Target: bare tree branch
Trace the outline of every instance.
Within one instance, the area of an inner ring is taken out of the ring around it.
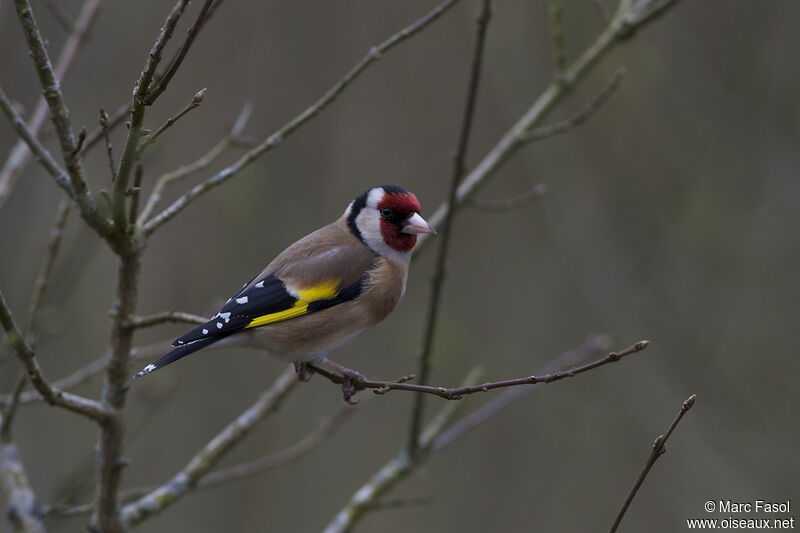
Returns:
[[[153,144],[162,133],[190,111],[200,106],[200,105],[208,88],[203,88],[195,94],[188,104],[185,106],[175,115],[167,119],[163,125],[158,128],[155,132],[147,136],[145,140],[141,143],[138,151],[140,156],[146,149],[146,148]]]
[[[54,179],[59,186],[71,197],[75,197],[72,187],[69,177],[59,164],[46,148],[37,140],[33,132],[18,113],[0,85],[0,107],[14,127],[25,146],[34,154],[37,160]]]
[[[298,461],[313,451],[343,425],[347,418],[356,412],[348,405],[341,407],[334,415],[324,418],[319,424],[316,429],[291,446],[285,449],[254,460],[216,471],[212,471],[199,479],[196,486],[196,491],[232,482]],[[143,487],[125,490],[120,496],[123,501],[131,501],[142,497],[155,490],[155,487]],[[64,511],[69,514],[80,514],[76,508],[61,509],[53,506],[54,514],[64,515]],[[91,512],[91,504],[87,506],[79,506],[84,512]]]
[[[211,472],[200,480],[198,484],[198,489],[204,489],[259,474],[277,467],[293,463],[306,456],[326,440],[338,429],[344,424],[346,418],[356,413],[349,405],[342,406],[335,414],[322,420],[315,430],[290,447],[280,451],[255,460],[240,464],[221,470]]]
[[[527,142],[536,141],[568,132],[584,123],[598,110],[606,103],[618,88],[622,80],[626,74],[626,68],[620,67],[615,72],[610,82],[590,103],[571,117],[553,124],[540,127],[531,131],[524,136],[523,140]]]
[[[82,218],[99,234],[107,239],[111,238],[111,228],[107,220],[99,213],[93,196],[87,184],[75,137],[70,124],[70,113],[64,101],[58,79],[52,65],[33,13],[29,0],[15,0],[17,15],[20,21],[43,92],[50,110],[50,118],[55,128],[62,152],[66,170],[69,175],[72,189],[74,194],[73,198],[79,207]]]
[[[62,199],[58,205],[40,268],[36,278],[28,310],[28,316],[26,325],[28,341],[33,349],[35,349],[35,339],[37,332],[37,317],[43,302],[45,293],[49,286],[54,266],[62,244],[67,220],[71,211],[70,202],[66,199]]]
[[[463,180],[457,191],[455,202],[443,202],[428,220],[435,226],[440,225],[447,215],[451,205],[458,207],[473,197],[480,188],[488,183],[502,165],[525,144],[525,137],[563,98],[591,69],[596,63],[618,44],[671,7],[677,4],[678,0],[639,0],[636,4],[626,1],[620,2],[620,7],[608,26],[586,50],[566,70],[561,80],[553,81],[516,122]],[[416,254],[428,244],[429,240],[425,235],[420,235],[416,249]]]
[[[151,234],[162,225],[170,220],[199,197],[230,179],[265,153],[276,147],[298,129],[326,108],[369,66],[382,57],[382,55],[398,44],[424,29],[457,3],[459,0],[447,0],[436,8],[371,49],[351,70],[318,100],[299,115],[272,134],[234,163],[216,173],[208,179],[185,193],[164,210],[143,224],[143,232],[146,236]]]
[[[99,468],[99,480],[97,488],[97,507],[96,524],[101,533],[116,533],[122,530],[117,499],[124,463],[121,459],[123,446],[124,428],[123,410],[125,406],[128,387],[129,369],[133,330],[127,325],[136,308],[137,292],[142,246],[137,242],[134,234],[127,232],[127,227],[119,230],[122,234],[121,243],[117,248],[118,262],[116,297],[112,307],[111,335],[110,344],[111,351],[106,370],[102,396],[103,404],[108,406],[111,415],[101,428],[98,446]]]
[[[102,4],[102,0],[87,0],[84,4],[72,31],[68,37],[59,55],[55,69],[55,78],[62,81],[73,64],[78,51],[90,29]],[[28,149],[28,143],[22,140],[14,145],[0,172],[0,209],[9,196],[18,178],[22,174],[31,154]],[[29,122],[31,134],[35,138],[38,134],[47,117],[49,107],[45,98],[39,99]]]
[[[377,394],[383,394],[396,390],[413,392],[437,396],[447,400],[460,400],[465,396],[497,389],[542,383],[548,383],[575,376],[584,372],[618,361],[624,357],[643,350],[649,345],[649,341],[642,340],[620,351],[611,352],[601,359],[573,368],[542,375],[535,375],[486,383],[467,387],[448,388],[440,386],[429,386],[406,383],[415,376],[406,376],[396,381],[376,381],[365,379],[351,379],[353,386],[358,390],[372,389]],[[313,371],[335,383],[341,384],[343,380],[342,376],[315,365],[308,365]]]
[[[172,505],[187,493],[195,488],[202,477],[209,473],[222,457],[249,434],[256,424],[278,408],[281,402],[298,382],[293,366],[289,366],[278,378],[273,385],[262,394],[257,401],[241,414],[202,448],[194,456],[184,468],[165,483],[145,496],[125,506],[122,510],[122,521],[126,527],[132,527]]]
[[[46,533],[46,528],[39,513],[37,499],[29,480],[17,444],[5,438],[0,438],[0,484],[8,504],[7,515],[16,531],[22,533]]]
[[[110,415],[103,405],[95,401],[54,388],[46,380],[37,361],[33,352],[25,341],[16,324],[2,292],[0,290],[0,321],[8,336],[11,344],[27,371],[29,380],[50,405],[56,405],[99,422],[107,421]]]
[[[172,183],[186,178],[209,167],[230,147],[234,145],[244,129],[252,113],[252,108],[251,104],[246,104],[234,124],[229,134],[227,135],[208,152],[193,162],[182,166],[175,170],[161,176],[157,181],[138,219],[138,224],[143,225],[149,218],[163,195],[165,188]]]
[[[458,185],[465,171],[465,162],[476,104],[481,71],[485,38],[491,15],[491,0],[483,0],[476,22],[476,32],[468,84],[466,99],[454,162],[453,171],[448,192],[448,203],[454,204]],[[438,320],[442,290],[444,285],[445,269],[453,227],[454,209],[445,216],[441,229],[440,244],[433,275],[430,297],[419,365],[419,380],[422,386],[427,384],[430,372],[430,363]],[[409,452],[415,454],[424,415],[425,396],[420,395],[415,397],[412,409],[409,437]]]
[[[205,21],[208,15],[213,0],[205,0],[197,17],[192,25],[188,30],[186,38],[165,72],[151,89],[143,96],[145,105],[152,105],[155,101],[166,89],[172,78],[179,68]]]
[[[102,123],[91,132],[87,136],[81,151],[81,155],[83,155],[101,140],[106,141],[107,149],[110,144],[110,139],[108,135],[113,129],[123,122],[128,115],[130,110],[130,103],[125,103],[116,110],[111,116],[107,116],[105,127]],[[116,176],[116,168],[113,164],[112,176]]]
[[[63,197],[57,210],[43,259],[35,281],[29,306],[26,324],[26,334],[28,346],[32,351],[36,349],[38,329],[37,319],[59,250],[63,239],[65,224],[71,209],[69,201]],[[0,426],[0,438],[4,438],[10,442],[11,428],[22,391],[27,380],[27,371],[22,371],[18,377],[12,392],[4,406]],[[10,345],[4,344],[3,348]]]
[[[538,384],[532,387],[509,389],[447,429],[445,427],[452,414],[442,424],[438,415],[422,435],[416,456],[409,454],[407,449],[403,449],[354,494],[349,502],[327,526],[324,533],[342,533],[351,531],[366,511],[373,509],[382,497],[401,480],[413,471],[426,459],[431,455],[438,452],[471,429],[490,418],[511,403],[539,389]],[[603,336],[589,337],[584,344],[557,357],[545,366],[541,371],[549,374],[564,366],[571,366],[592,356],[607,346],[607,338]]]
[[[150,315],[130,318],[129,327],[134,328],[142,328],[149,327],[166,323],[179,323],[204,324],[208,319],[201,316],[179,311],[167,311]]]
[[[112,208],[115,225],[119,229],[126,228],[125,194],[128,186],[129,178],[139,154],[140,142],[143,135],[143,124],[146,108],[153,103],[146,100],[164,49],[171,38],[176,26],[188,4],[189,0],[178,0],[168,15],[154,44],[149,53],[144,67],[134,88],[130,111],[130,124],[124,149],[114,183],[112,198]]]
[[[635,496],[654,464],[666,451],[666,443],[674,430],[683,417],[693,406],[697,396],[693,394],[683,402],[680,410],[670,425],[665,434],[659,436],[653,444],[650,455],[643,468],[640,474],[622,505],[608,533],[615,533],[625,514]]]
[[[529,387],[518,387],[505,390],[451,426],[437,437],[432,446],[432,451],[437,451],[445,447],[469,431],[493,417],[502,410],[517,401],[541,389],[543,383]],[[608,337],[604,335],[596,335],[590,337],[582,344],[556,357],[538,371],[539,374],[551,374],[562,368],[576,366],[608,349],[609,341]]]
[[[116,180],[116,165],[113,153],[113,146],[111,142],[110,133],[111,126],[110,117],[102,107],[99,112],[99,117],[100,131],[105,144],[108,163],[112,182]]]
[[[414,448],[416,450],[413,454],[408,447],[404,447],[363,485],[356,491],[345,506],[326,527],[323,533],[342,533],[350,531],[367,511],[374,509],[375,503],[398,483],[418,467],[427,456],[431,445],[435,439],[444,429],[457,411],[460,404],[456,403],[449,403],[441,408],[420,434],[419,441]],[[480,378],[480,369],[473,369],[464,381],[465,385],[471,383]]]
[[[51,383],[55,389],[66,390],[76,387],[105,370],[111,358],[111,353],[109,352],[85,366],[58,380]],[[162,354],[169,349],[170,342],[165,340],[157,343],[131,349],[130,360],[151,359]],[[19,403],[26,404],[39,402],[45,400],[36,389],[22,392],[19,399]],[[0,405],[7,405],[11,400],[11,395],[0,395]]]

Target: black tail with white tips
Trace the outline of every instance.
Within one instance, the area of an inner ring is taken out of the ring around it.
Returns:
[[[136,378],[149,374],[182,358],[225,338],[220,336],[215,336],[198,340],[175,348],[152,363],[148,365],[134,376]]]

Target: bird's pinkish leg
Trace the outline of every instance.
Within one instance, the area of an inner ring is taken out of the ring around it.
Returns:
[[[306,382],[310,381],[314,372],[312,367],[305,362],[293,362],[295,369],[298,376],[298,380],[302,382]]]
[[[341,374],[343,378],[342,391],[344,400],[350,405],[354,405],[359,402],[353,398],[359,389],[357,388],[356,383],[366,381],[366,377],[359,372],[334,362],[326,357],[321,360],[322,363]]]

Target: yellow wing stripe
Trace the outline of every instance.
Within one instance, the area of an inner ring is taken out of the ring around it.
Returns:
[[[338,294],[339,283],[334,280],[328,280],[312,287],[294,290],[288,287],[287,290],[297,299],[291,308],[281,311],[260,316],[253,319],[245,328],[246,329],[273,323],[304,315],[308,312],[308,308],[309,304],[315,301],[335,298]]]

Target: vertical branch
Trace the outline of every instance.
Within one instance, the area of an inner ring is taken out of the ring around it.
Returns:
[[[126,141],[119,167],[116,173],[112,196],[112,206],[114,223],[118,230],[126,228],[126,218],[125,199],[129,178],[138,157],[139,144],[143,134],[143,125],[146,107],[153,103],[146,100],[164,49],[174,33],[175,28],[187,5],[189,0],[179,0],[174,6],[168,16],[149,54],[143,70],[134,88],[130,114],[130,124]]]
[[[54,125],[74,194],[74,198],[80,209],[81,215],[93,229],[106,238],[110,237],[110,228],[105,219],[100,215],[86,180],[78,146],[70,124],[70,114],[62,95],[59,82],[54,71],[30,4],[29,0],[15,0],[17,14],[27,41],[28,47],[38,75],[45,99],[49,107],[51,121]]]
[[[641,0],[631,6],[632,0],[621,0],[619,7],[609,24],[594,41],[566,70],[560,80],[553,81],[497,142],[473,169],[465,176],[458,188],[455,203],[443,202],[429,218],[429,222],[435,226],[439,225],[447,217],[452,205],[455,210],[475,195],[480,188],[488,183],[502,165],[524,145],[529,134],[565,96],[574,85],[583,79],[597,62],[622,41],[635,35],[639,30],[677,4],[679,0]],[[429,240],[425,235],[420,235],[416,249],[416,254],[428,244]]]
[[[465,161],[477,97],[486,32],[491,15],[491,0],[483,0],[481,9],[476,22],[476,35],[466,101],[448,196],[448,205],[454,205],[458,185],[465,171]],[[439,311],[440,300],[445,274],[445,268],[452,231],[452,223],[455,210],[449,210],[441,227],[441,240],[432,281],[431,294],[418,375],[420,385],[427,385],[430,371],[430,363]],[[424,408],[425,396],[420,394],[415,396],[409,438],[409,449],[413,455],[417,448]]]
[[[693,394],[683,402],[680,410],[670,425],[665,434],[659,436],[655,441],[652,447],[651,453],[634,485],[623,503],[608,533],[615,533],[621,521],[635,496],[655,462],[666,452],[666,443],[674,430],[683,417],[693,406],[697,396]]]
[[[128,325],[129,318],[133,315],[136,306],[138,278],[140,271],[141,249],[135,242],[126,241],[125,249],[120,253],[117,277],[116,299],[112,307],[111,341],[111,356],[108,363],[102,396],[102,400],[112,414],[102,426],[99,441],[99,478],[97,500],[97,527],[101,533],[112,533],[123,530],[119,519],[118,494],[124,464],[121,459],[123,447],[124,427],[123,411],[128,387],[129,369],[128,364],[131,352],[133,331]]]

